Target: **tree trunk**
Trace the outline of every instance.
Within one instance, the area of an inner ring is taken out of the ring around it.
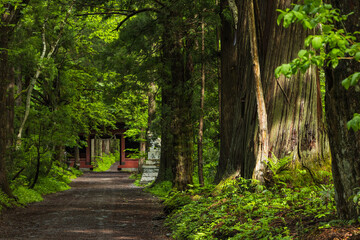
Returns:
[[[235,111],[235,101],[236,103],[238,93],[235,85],[237,81],[239,66],[238,59],[239,61],[236,40],[237,42],[239,35],[237,30],[236,32],[235,25],[239,24],[231,21],[223,14],[229,6],[228,0],[221,0],[220,3],[221,14],[220,15],[222,24],[221,25],[220,37],[221,47],[221,79],[219,99],[220,101],[220,158],[215,181],[218,182],[223,178],[239,170],[239,165],[238,161],[230,162],[230,151],[232,144],[233,130]]]
[[[202,46],[201,53],[202,57],[201,70],[201,83],[200,104],[200,114],[199,123],[198,142],[198,171],[199,185],[204,186],[203,165],[203,141],[204,109],[205,87],[205,65],[204,61],[205,45],[205,29],[204,18],[202,18],[202,32],[201,37],[202,41],[201,46]]]
[[[80,154],[79,147],[77,144],[74,148],[75,152],[74,153],[74,163],[73,167],[77,169],[78,168],[78,164],[80,164]]]
[[[353,73],[360,71],[360,63],[353,60],[341,60],[339,65],[334,69],[327,68],[325,72],[326,78],[326,92],[325,103],[332,159],[332,168],[335,191],[335,197],[337,208],[338,216],[343,219],[355,219],[359,216],[358,205],[353,203],[353,197],[359,190],[360,185],[359,181],[360,177],[360,131],[347,130],[346,123],[352,118],[354,113],[360,113],[360,94],[353,86],[346,91],[340,82]],[[347,32],[359,31],[358,26],[360,14],[360,2],[357,0],[331,0],[333,7],[341,9],[343,14],[347,14],[354,11],[353,15],[349,16],[348,20],[337,24],[338,29],[345,28]],[[359,36],[356,41],[360,41]]]
[[[177,12],[180,9],[177,9],[169,15],[163,22],[165,29],[163,37],[163,55],[164,61],[169,63],[168,69],[171,74],[165,75],[163,80],[162,91],[163,108],[162,115],[163,122],[162,127],[162,141],[160,170],[159,173],[163,170],[167,171],[169,169],[162,169],[165,164],[172,163],[172,179],[174,187],[179,190],[183,190],[187,188],[188,184],[192,184],[193,161],[192,157],[193,145],[193,129],[191,116],[193,88],[193,84],[191,77],[193,68],[190,50],[192,47],[192,41],[188,34],[187,29],[184,29],[185,24],[179,26],[179,21],[183,19],[181,13]]]
[[[264,99],[263,89],[262,84],[260,72],[260,66],[258,52],[258,43],[256,33],[255,15],[254,10],[254,5],[253,0],[248,0],[249,7],[248,16],[248,21],[250,40],[250,44],[252,59],[254,75],[257,107],[257,111],[259,126],[259,148],[256,159],[255,167],[253,173],[253,179],[259,180],[260,182],[264,182],[264,174],[265,172],[269,149],[268,148],[268,137],[267,116]]]
[[[140,151],[140,155],[138,169],[138,173],[142,173],[143,171],[143,166],[145,161],[146,145],[146,131],[143,127],[141,130],[140,139],[141,137],[139,151]]]
[[[12,196],[7,177],[6,163],[8,162],[10,156],[9,151],[12,146],[13,141],[14,127],[13,115],[14,113],[14,99],[13,95],[14,87],[14,78],[11,76],[10,69],[8,62],[8,44],[11,28],[4,26],[0,26],[0,189],[8,195]],[[0,24],[4,24],[1,21]]]
[[[287,63],[297,56],[298,51],[302,48],[304,40],[308,33],[300,26],[294,25],[286,29],[276,25],[277,16],[276,9],[290,7],[291,0],[279,0],[277,1],[267,1],[255,4],[255,14],[257,34],[259,38],[259,54],[261,74],[266,104],[269,135],[269,148],[278,158],[293,154],[293,161],[299,161],[303,164],[323,164],[322,160],[327,158],[328,150],[326,136],[323,126],[323,119],[317,117],[322,110],[318,108],[318,96],[315,69],[311,68],[303,75],[299,74],[288,79],[283,77],[276,80],[274,76],[274,69],[283,63]],[[250,41],[247,33],[248,29],[246,18],[247,7],[243,1],[237,1],[238,16],[237,33],[234,42],[222,40],[222,52],[223,56],[229,56],[226,51],[229,47],[238,52],[237,63],[234,59],[232,66],[227,59],[222,60],[222,114],[221,126],[223,137],[227,141],[221,143],[221,151],[224,151],[224,144],[227,144],[225,151],[227,155],[221,155],[217,177],[226,177],[233,174],[242,176],[246,178],[251,178],[255,164],[255,157],[259,151],[258,138],[258,122],[256,118],[256,102],[250,52]],[[241,70],[236,77],[228,76],[233,68]],[[228,120],[224,117],[226,104],[230,110]],[[223,38],[226,33],[223,22]],[[229,105],[234,106],[233,110]]]

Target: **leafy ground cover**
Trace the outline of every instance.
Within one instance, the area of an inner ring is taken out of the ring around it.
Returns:
[[[30,183],[28,179],[24,176],[22,176],[13,181],[11,185],[15,198],[10,198],[5,194],[0,190],[0,212],[5,208],[25,206],[29,203],[35,202],[39,202],[43,200],[43,196],[48,194],[66,190],[71,188],[68,184],[74,179],[82,174],[82,172],[76,169],[72,168],[68,170],[58,166],[53,166],[53,167],[49,174],[45,177],[43,176],[38,179],[37,183],[33,189],[29,188]]]
[[[255,182],[241,178],[230,178],[217,185],[208,184],[204,187],[194,185],[186,191],[182,192],[171,190],[171,182],[165,182],[146,189],[164,200],[165,211],[168,215],[166,223],[172,230],[174,239],[316,239],[357,239],[360,235],[360,226],[356,220],[350,221],[343,221],[337,220],[333,186],[330,172],[323,170],[317,170],[316,174],[305,168],[289,168],[289,159],[284,158],[269,162],[269,168],[271,180],[264,185],[260,185]]]

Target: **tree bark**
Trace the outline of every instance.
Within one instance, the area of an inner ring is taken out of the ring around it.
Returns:
[[[256,33],[256,29],[254,7],[253,0],[248,0],[249,7],[248,16],[248,22],[250,38],[250,44],[253,66],[255,85],[256,98],[257,106],[257,111],[259,126],[259,148],[256,159],[255,167],[253,173],[253,179],[259,180],[260,182],[264,182],[264,174],[265,172],[269,149],[268,148],[268,137],[267,116],[264,99],[260,70],[260,66],[258,54],[258,43]]]
[[[191,117],[193,89],[193,83],[191,77],[193,69],[192,60],[190,52],[192,48],[192,40],[189,36],[186,28],[186,24],[178,24],[183,19],[179,9],[174,9],[171,14],[162,20],[164,25],[163,46],[163,55],[164,63],[168,62],[167,70],[163,71],[171,73],[164,76],[162,87],[162,96],[163,106],[162,117],[163,121],[162,128],[162,144],[159,174],[163,170],[168,171],[168,169],[163,169],[165,164],[172,163],[172,180],[174,187],[179,190],[183,190],[187,188],[188,184],[192,184],[193,160],[192,156],[193,146],[193,125]]]
[[[326,89],[325,104],[328,127],[332,159],[332,168],[335,191],[335,197],[338,216],[343,219],[355,219],[360,215],[357,208],[359,206],[353,202],[353,197],[359,190],[360,185],[359,181],[360,177],[360,131],[347,130],[346,123],[352,118],[354,113],[360,113],[360,94],[353,86],[346,91],[340,82],[353,73],[360,71],[360,63],[353,60],[341,60],[339,65],[334,69],[327,68],[325,71],[326,81]],[[342,13],[347,15],[350,11],[355,13],[349,17],[348,20],[337,24],[338,29],[346,28],[346,32],[352,33],[359,30],[358,26],[360,14],[360,2],[357,0],[331,0],[333,7],[341,9]],[[360,41],[359,36],[356,41]]]
[[[8,45],[11,28],[5,26],[1,26],[0,29],[0,186],[1,190],[7,194],[7,195],[12,196],[7,177],[6,164],[10,157],[9,152],[10,148],[12,147],[14,130],[13,113],[14,115],[13,100],[14,80],[10,72],[10,68],[8,62]]]
[[[235,86],[237,81],[239,67],[238,46],[236,42],[239,36],[238,32],[235,28],[236,23],[228,19],[224,14],[229,5],[227,0],[220,0],[220,7],[221,28],[220,32],[221,52],[220,59],[221,57],[221,83],[219,87],[220,91],[219,97],[220,105],[220,157],[215,182],[219,182],[223,178],[237,171],[240,167],[238,161],[231,162],[230,157],[230,153],[232,144],[233,130],[235,111],[235,104],[238,92]]]
[[[201,25],[202,29],[201,38],[202,41],[201,46],[202,63],[201,64],[201,83],[200,104],[200,115],[199,122],[198,143],[198,171],[199,185],[204,186],[203,165],[203,138],[204,118],[204,114],[205,82],[205,65],[204,61],[205,45],[205,29],[204,18],[202,18],[202,22]]]
[[[278,0],[276,1],[256,2],[255,7],[256,30],[259,37],[259,55],[261,75],[266,105],[269,135],[269,150],[280,158],[292,154],[294,160],[306,165],[321,165],[329,153],[326,134],[323,125],[323,119],[317,117],[319,112],[322,116],[322,111],[318,107],[318,96],[315,69],[311,68],[304,75],[298,74],[290,78],[281,77],[276,81],[274,74],[275,68],[283,63],[289,62],[296,57],[298,52],[303,46],[303,42],[308,33],[300,26],[294,25],[286,29],[278,26],[276,22],[277,18],[276,9],[290,7],[291,1],[287,0]],[[255,89],[251,65],[250,42],[246,17],[248,9],[243,1],[237,1],[238,17],[237,32],[231,35],[227,32],[236,30],[223,23],[222,38],[234,36],[234,41],[222,39],[222,84],[221,88],[222,94],[222,107],[221,124],[222,138],[220,159],[217,177],[217,181],[232,175],[240,175],[246,178],[252,178],[256,157],[259,150],[258,139],[258,122],[256,118],[256,106]],[[230,63],[226,56],[233,60],[233,53],[227,49],[237,52],[237,57]],[[237,69],[236,77],[229,74]]]
[[[14,29],[20,18],[22,9],[28,4],[29,0],[23,0],[21,6],[16,7],[10,4],[4,4],[6,9],[4,13],[0,17],[1,18],[0,25],[0,189],[8,195],[12,197],[12,193],[8,183],[6,166],[7,162],[10,158],[10,150],[13,144],[14,126],[14,87],[15,79],[8,62],[8,54],[9,40],[13,33]]]

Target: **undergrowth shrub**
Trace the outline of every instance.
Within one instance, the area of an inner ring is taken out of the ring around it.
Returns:
[[[119,154],[121,153],[117,152],[113,154],[112,153],[107,155],[103,155],[102,157],[97,158],[97,161],[93,164],[95,165],[93,171],[97,172],[101,172],[106,171],[116,162],[116,159],[121,159]]]
[[[0,214],[1,212],[4,208],[9,208],[17,205],[17,204],[14,199],[10,198],[1,190],[0,191]]]
[[[54,164],[51,170],[47,176],[39,176],[37,183],[33,189],[29,189],[30,182],[27,176],[21,175],[11,182],[11,188],[16,199],[10,199],[7,195],[0,191],[0,212],[3,207],[24,206],[29,203],[35,202],[39,202],[43,200],[42,196],[48,194],[66,190],[70,189],[69,182],[70,184],[71,180],[81,175],[82,173],[81,171],[74,168],[69,169],[65,169],[59,165]]]
[[[162,199],[167,199],[168,195],[171,191],[172,189],[172,185],[171,181],[164,181],[158,184],[152,185],[149,185],[151,186],[145,188],[145,191],[148,192],[149,192]]]
[[[180,192],[173,190],[162,195],[164,200],[165,212],[169,215],[165,223],[172,229],[174,239],[302,239],[305,235],[325,227],[329,227],[336,215],[334,192],[330,170],[325,167],[316,170],[293,164],[291,155],[281,159],[273,158],[268,162],[268,185],[261,185],[256,181],[240,178],[232,178],[224,180],[216,186],[209,184],[204,187],[197,185],[189,186],[188,190]],[[156,190],[151,192],[156,194]]]
[[[300,236],[304,233],[303,229],[311,222],[328,221],[335,213],[335,208],[333,196],[331,192],[332,185],[320,187],[314,185],[309,187],[297,188],[292,188],[280,187],[272,189],[268,189],[264,186],[255,184],[248,180],[240,178],[238,179],[231,179],[224,181],[220,192],[216,186],[209,187],[204,191],[198,190],[199,188],[189,190],[185,192],[177,192],[170,194],[168,199],[164,203],[167,208],[172,210],[166,222],[169,227],[173,230],[173,237],[176,239],[292,239],[296,236]],[[293,223],[295,222],[299,223],[295,226]]]
[[[33,189],[29,189],[29,188],[22,186],[18,186],[13,192],[14,195],[17,196],[18,200],[19,203],[23,205],[33,202],[41,202],[43,199],[40,192],[37,191]]]

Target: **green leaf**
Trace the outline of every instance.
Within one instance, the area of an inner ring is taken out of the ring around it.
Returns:
[[[301,58],[303,58],[308,52],[309,51],[303,49],[298,52],[298,56]]]
[[[347,127],[349,131],[350,129],[351,127],[355,132],[359,130],[360,128],[360,114],[356,113],[355,113],[353,118],[347,123]]]
[[[313,28],[310,22],[306,20],[303,20],[303,27],[306,29],[312,29]]]
[[[356,56],[354,57],[356,61],[359,61],[360,59],[360,52],[358,52],[354,55]]]
[[[290,12],[284,15],[284,27],[287,28],[292,22],[294,15],[292,12]]]
[[[351,80],[351,86],[355,86],[359,80],[360,78],[360,72],[357,72],[353,74]]]
[[[291,65],[289,64],[283,64],[281,68],[281,73],[285,75],[286,75],[290,74],[288,73],[291,72]]]
[[[281,70],[282,66],[280,66],[276,68],[275,71],[275,77],[278,78],[279,78],[281,74]]]
[[[284,15],[287,13],[284,12],[280,14],[277,19],[277,25],[280,25],[281,21],[284,17]]]
[[[342,86],[347,90],[348,90],[351,84],[350,78],[347,78],[342,81]]]
[[[338,47],[341,49],[345,49],[348,44],[348,41],[344,40],[339,40],[337,43]]]
[[[311,43],[314,49],[316,49],[316,50],[321,48],[322,47],[323,39],[321,36],[316,36],[312,39]]]
[[[293,11],[294,14],[297,19],[300,20],[304,19],[304,15],[300,12],[296,11]]]
[[[330,4],[324,4],[324,8],[328,10],[332,9],[332,5]]]
[[[329,25],[323,25],[322,30],[323,28],[323,33],[327,34],[331,31],[333,30],[333,26]]]

